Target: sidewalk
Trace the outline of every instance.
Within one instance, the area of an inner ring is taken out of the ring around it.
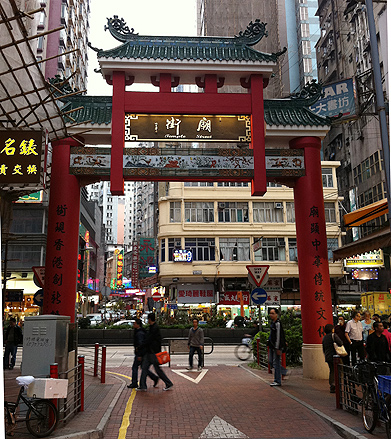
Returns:
[[[150,388],[143,394],[126,388],[131,372],[131,367],[118,367],[109,369],[105,384],[101,384],[99,379],[85,374],[85,411],[78,414],[64,425],[60,425],[50,437],[61,439],[117,439],[124,415],[132,398],[131,412],[128,417],[130,426],[121,437],[143,439],[163,439],[247,437],[255,439],[280,437],[336,439],[340,437],[351,439],[378,439],[386,437],[384,424],[377,426],[373,434],[366,433],[362,425],[361,416],[335,409],[335,395],[328,393],[328,380],[310,380],[302,378],[302,369],[290,369],[281,388],[270,388],[272,376],[263,370],[255,370],[243,365],[239,367],[227,366],[211,366],[199,383],[194,383],[199,374],[181,369],[164,367],[166,373],[174,383],[174,390],[163,393],[161,381],[157,389]],[[15,379],[21,373],[18,369],[4,371],[5,400],[15,400],[18,390]],[[22,439],[33,437],[25,430],[16,436]],[[232,436],[228,426],[236,429],[244,436]],[[220,435],[215,431],[226,431]]]

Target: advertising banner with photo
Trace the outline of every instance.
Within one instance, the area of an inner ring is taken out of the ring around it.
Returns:
[[[214,301],[214,284],[194,284],[192,285],[178,285],[177,294],[178,303],[195,304],[210,302]]]

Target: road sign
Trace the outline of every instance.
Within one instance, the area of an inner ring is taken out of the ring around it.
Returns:
[[[34,294],[33,301],[36,305],[41,306],[43,305],[44,291],[43,289],[40,289]]]
[[[36,279],[39,284],[38,286],[40,286],[43,288],[44,288],[45,276],[45,266],[33,266],[32,269],[36,277]]]
[[[251,299],[254,304],[259,305],[265,303],[268,297],[268,295],[266,291],[262,288],[255,288],[251,293]]]
[[[246,267],[250,275],[254,282],[257,287],[261,286],[263,280],[269,268],[269,265],[247,265]]]
[[[155,302],[158,302],[161,298],[161,294],[158,292],[156,292],[152,294],[152,297]]]

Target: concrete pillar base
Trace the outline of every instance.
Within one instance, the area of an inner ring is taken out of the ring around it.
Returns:
[[[303,370],[303,377],[311,379],[328,379],[329,375],[329,368],[325,360],[321,344],[303,344],[302,348]]]

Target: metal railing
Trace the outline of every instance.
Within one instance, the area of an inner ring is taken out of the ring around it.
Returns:
[[[105,383],[106,371],[106,346],[100,346],[99,343],[95,343],[95,345],[90,347],[79,347],[78,351],[84,355],[85,359],[85,369],[86,373],[92,374],[94,377],[99,376],[101,380],[101,383]]]
[[[256,351],[255,355],[257,363],[260,367],[267,368],[269,373],[271,374],[272,372],[271,366],[269,362],[269,348],[266,343],[262,343],[259,338],[256,341]],[[286,354],[285,352],[281,354],[282,377],[286,376]]]
[[[363,388],[365,388],[365,384],[360,383],[354,373],[353,367],[342,363],[340,357],[336,355],[334,358],[334,369],[336,394],[336,409],[344,409],[353,413],[356,414],[362,409],[360,405],[363,395]]]
[[[167,337],[162,340],[162,346],[167,347],[170,357],[173,355],[185,355],[189,353],[188,344],[188,337],[173,337],[171,338]],[[213,339],[209,337],[204,337],[204,342],[203,363],[204,361],[204,356],[212,353],[214,349]],[[206,350],[207,346],[211,350]],[[171,361],[168,363],[170,368]]]

